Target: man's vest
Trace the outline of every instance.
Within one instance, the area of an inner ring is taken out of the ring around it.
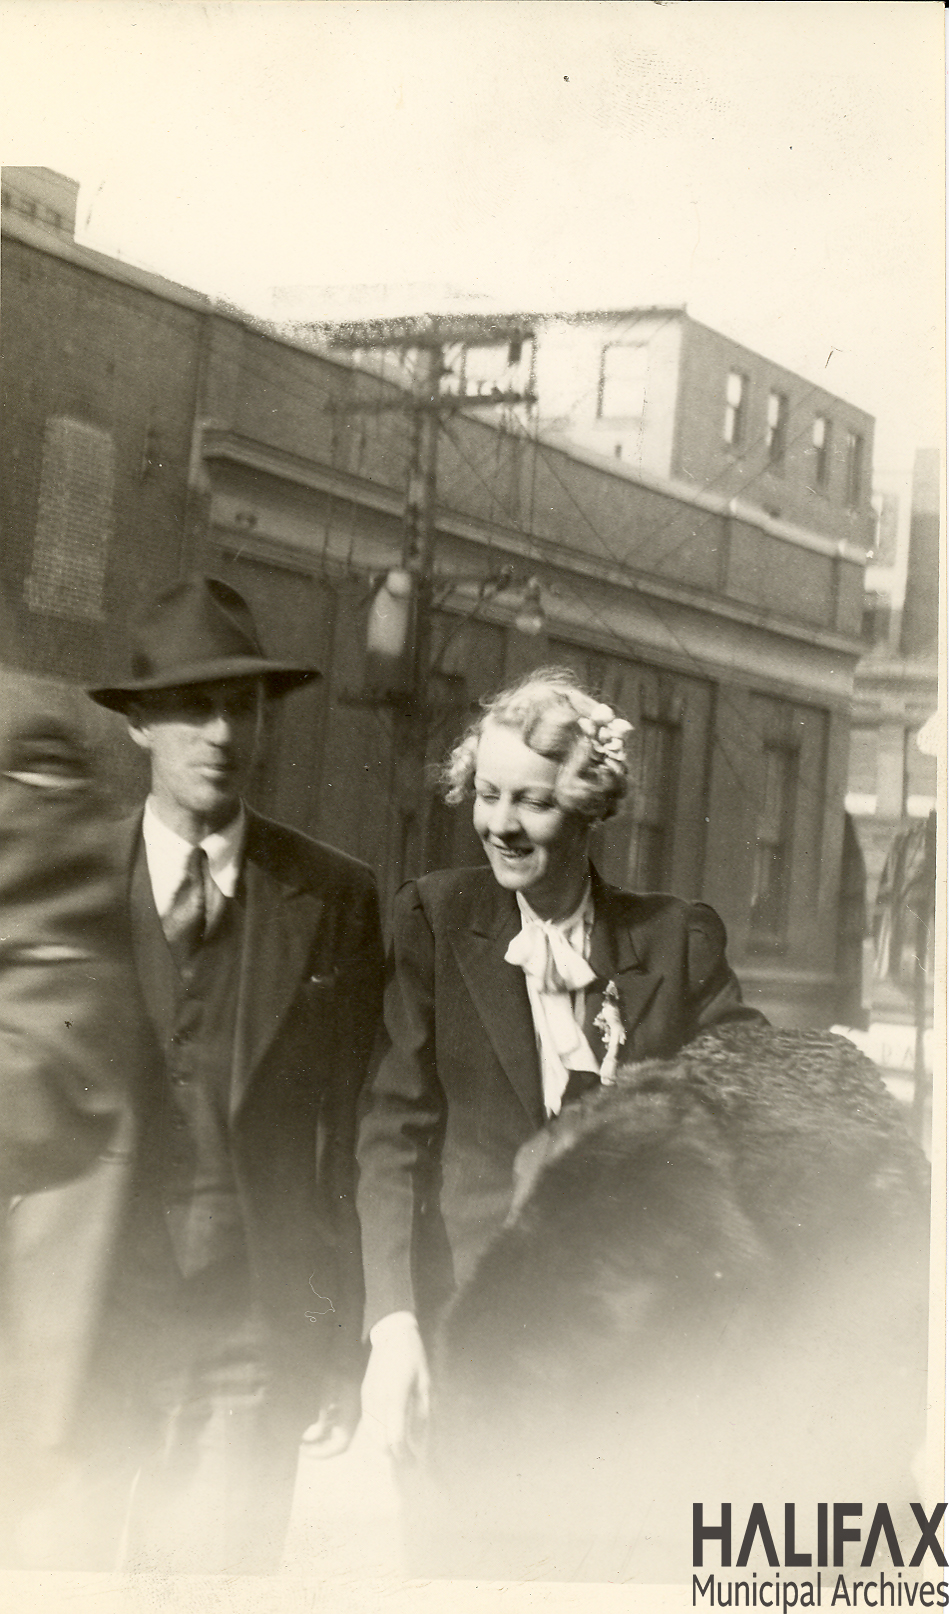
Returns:
[[[239,897],[226,902],[219,922],[198,948],[191,966],[181,975],[171,955],[154,902],[144,849],[140,840],[132,876],[131,911],[135,959],[148,1011],[163,1055],[158,1091],[147,1096],[141,1157],[146,1163],[148,1201],[158,1203],[178,1273],[186,1280],[239,1271],[242,1284],[246,1270],[246,1245],[229,1138],[228,1113],[243,929],[243,907]],[[152,1227],[147,1238],[154,1239],[158,1230]]]

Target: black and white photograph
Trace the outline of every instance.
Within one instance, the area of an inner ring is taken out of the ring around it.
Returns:
[[[0,1171],[5,1202],[0,1268],[0,1609],[5,1614],[494,1614],[677,1614],[688,1609],[946,1608],[946,738],[945,21],[930,0],[0,0]]]

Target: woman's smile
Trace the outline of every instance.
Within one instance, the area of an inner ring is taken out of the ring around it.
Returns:
[[[522,891],[534,910],[546,917],[562,917],[573,911],[581,897],[587,876],[587,821],[557,805],[556,786],[560,763],[529,748],[515,731],[497,723],[486,723],[478,744],[473,821],[496,881],[507,890]]]

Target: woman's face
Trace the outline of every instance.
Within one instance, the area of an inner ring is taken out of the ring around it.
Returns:
[[[473,820],[497,883],[509,891],[521,891],[539,916],[554,919],[568,916],[580,903],[587,872],[588,822],[556,805],[555,790],[559,764],[531,749],[513,729],[487,721],[479,739],[474,780],[475,796]]]

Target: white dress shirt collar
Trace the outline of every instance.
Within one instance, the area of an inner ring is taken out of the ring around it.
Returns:
[[[157,910],[160,916],[166,915],[181,884],[192,845],[164,824],[156,812],[153,799],[149,796],[144,807],[142,831],[150,880]],[[234,898],[239,878],[246,834],[246,814],[242,803],[237,814],[223,830],[210,834],[200,843],[206,854],[211,878],[223,898]]]

